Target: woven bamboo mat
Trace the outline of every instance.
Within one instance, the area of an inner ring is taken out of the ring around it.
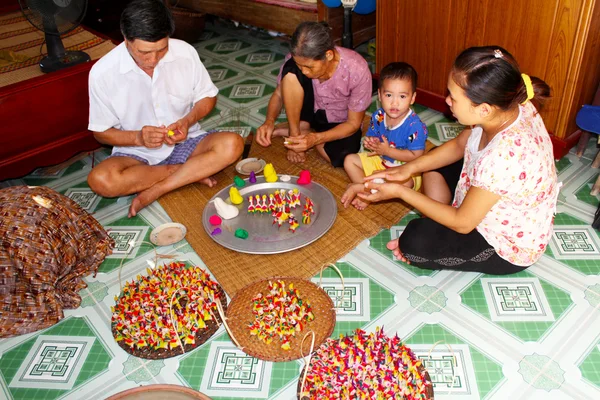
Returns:
[[[0,87],[20,82],[35,77],[44,75],[39,66],[41,59],[48,54],[44,42],[45,34],[30,24],[20,11],[0,16]],[[97,36],[81,27],[61,36],[65,50],[78,50],[86,52],[93,60],[99,59],[116,46],[109,40]]]
[[[275,276],[293,276],[308,279],[316,274],[323,264],[337,261],[364,239],[375,235],[383,228],[388,228],[409,212],[409,208],[397,201],[372,204],[363,211],[359,211],[352,207],[346,209],[338,202],[338,216],[332,228],[321,238],[309,245],[297,250],[279,254],[267,255],[256,255],[240,253],[223,247],[212,240],[202,226],[202,213],[205,205],[218,191],[231,184],[236,174],[233,165],[216,175],[218,183],[213,189],[199,184],[192,184],[160,197],[159,202],[173,220],[186,225],[188,231],[186,239],[201,258],[229,296],[234,297],[236,291],[253,282]],[[288,162],[281,138],[276,138],[272,146],[264,148],[254,142],[250,155],[272,163],[278,174],[298,175],[303,168],[311,171],[312,180],[328,188],[338,201],[350,181],[342,168],[334,168],[324,161],[312,150],[308,153],[307,162],[299,165]]]

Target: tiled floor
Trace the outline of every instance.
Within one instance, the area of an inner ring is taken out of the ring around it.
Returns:
[[[388,333],[398,333],[426,363],[435,385],[436,399],[600,399],[600,236],[589,226],[599,199],[588,194],[598,172],[589,168],[594,151],[591,146],[580,161],[571,153],[557,164],[563,185],[552,243],[544,257],[525,272],[507,277],[486,276],[479,274],[420,270],[393,260],[384,243],[399,235],[414,214],[410,214],[393,227],[364,242],[337,263],[347,280],[344,292],[334,272],[326,272],[325,288],[337,305],[336,335],[361,327],[369,331],[383,325]],[[87,277],[88,288],[82,291],[82,307],[66,312],[64,321],[44,331],[0,341],[0,398],[29,399],[102,399],[117,392],[140,385],[167,383],[190,386],[216,399],[294,399],[301,362],[269,363],[252,359],[236,348],[222,329],[200,348],[181,356],[161,361],[148,361],[127,355],[114,341],[110,332],[110,308],[119,292],[118,264],[127,256],[120,279],[129,280],[144,272],[153,251],[147,246],[132,247],[132,241],[147,240],[151,229],[169,218],[156,202],[134,218],[126,218],[130,198],[104,199],[92,194],[85,181],[93,162],[90,156],[53,175],[32,174],[22,179],[3,182],[0,186],[23,184],[46,185],[77,200],[109,230],[117,243],[115,251],[102,265],[96,278]],[[244,135],[263,121],[269,95],[275,89],[277,68],[286,53],[286,43],[260,33],[212,26],[196,46],[220,91],[218,106],[203,125],[207,129],[218,127],[237,130]],[[429,127],[431,140],[438,144],[455,135],[461,129],[438,113],[416,105],[416,110]],[[204,265],[186,242],[160,250]],[[446,343],[457,357],[454,366]],[[106,156],[106,152],[97,152],[96,162]],[[433,344],[444,341],[431,351]]]

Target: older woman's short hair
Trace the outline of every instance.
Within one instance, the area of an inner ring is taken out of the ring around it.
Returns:
[[[316,60],[324,60],[326,56],[326,51],[334,49],[334,43],[331,34],[330,26],[324,22],[301,22],[297,27],[292,36],[291,43],[291,55]]]

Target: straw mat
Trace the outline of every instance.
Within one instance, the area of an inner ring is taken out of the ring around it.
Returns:
[[[20,11],[8,14],[0,15],[0,87],[20,82],[35,77],[45,75],[38,66],[41,59],[47,55],[44,33],[30,24]],[[65,49],[71,51],[76,50],[85,51],[94,61],[110,51],[115,46],[110,40],[99,37],[81,27],[79,27],[61,36]]]
[[[240,253],[223,247],[211,239],[202,226],[202,213],[205,205],[216,193],[225,187],[231,185],[236,174],[234,167],[230,166],[215,176],[219,184],[212,188],[197,184],[192,184],[165,195],[158,200],[160,204],[174,221],[186,225],[188,231],[186,239],[203,261],[229,296],[233,297],[238,290],[251,283],[274,276],[292,276],[308,279],[316,274],[324,264],[336,261],[346,254],[364,239],[375,235],[383,228],[388,228],[401,219],[409,210],[402,202],[394,201],[372,204],[363,211],[359,211],[352,207],[344,209],[338,201],[338,217],[331,229],[322,237],[309,245],[294,251],[269,255],[257,255]],[[302,169],[308,169],[314,181],[328,188],[336,199],[340,199],[349,181],[342,167],[335,169],[323,160],[312,150],[308,153],[307,162],[297,165],[286,160],[286,151],[282,144],[282,138],[276,138],[272,146],[264,148],[254,142],[250,156],[261,158],[272,164],[278,174],[298,175]]]

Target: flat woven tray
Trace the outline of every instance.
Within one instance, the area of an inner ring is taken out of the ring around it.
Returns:
[[[335,309],[332,300],[319,286],[307,280],[295,277],[274,277],[250,284],[238,291],[229,305],[226,316],[230,332],[239,346],[245,353],[261,360],[279,362],[295,360],[309,354],[310,350],[310,340],[305,340],[303,352],[300,347],[302,340],[308,332],[313,331],[315,335],[315,347],[319,346],[332,334],[336,321]],[[251,335],[248,326],[253,323],[255,317],[252,311],[253,299],[260,293],[268,293],[269,281],[284,281],[287,287],[291,282],[298,291],[302,300],[310,303],[315,318],[304,326],[303,330],[290,339],[290,350],[283,350],[277,337],[268,345],[257,337]]]
[[[148,347],[141,349],[128,346],[123,340],[116,342],[123,350],[132,355],[141,358],[155,360],[168,358],[183,354],[181,347],[176,347],[172,349],[160,349],[156,350]],[[218,329],[222,322],[216,308],[213,313],[214,318],[205,322],[206,325],[204,329],[199,329],[196,333],[195,344],[183,344],[185,352],[189,352],[206,342]],[[217,285],[217,289],[214,294],[219,298],[224,310],[228,309],[226,296],[220,285]],[[113,337],[116,337],[117,333],[115,329],[115,323],[111,325]],[[185,305],[186,299],[183,295],[179,300],[182,305]],[[214,319],[218,317],[218,321]]]

